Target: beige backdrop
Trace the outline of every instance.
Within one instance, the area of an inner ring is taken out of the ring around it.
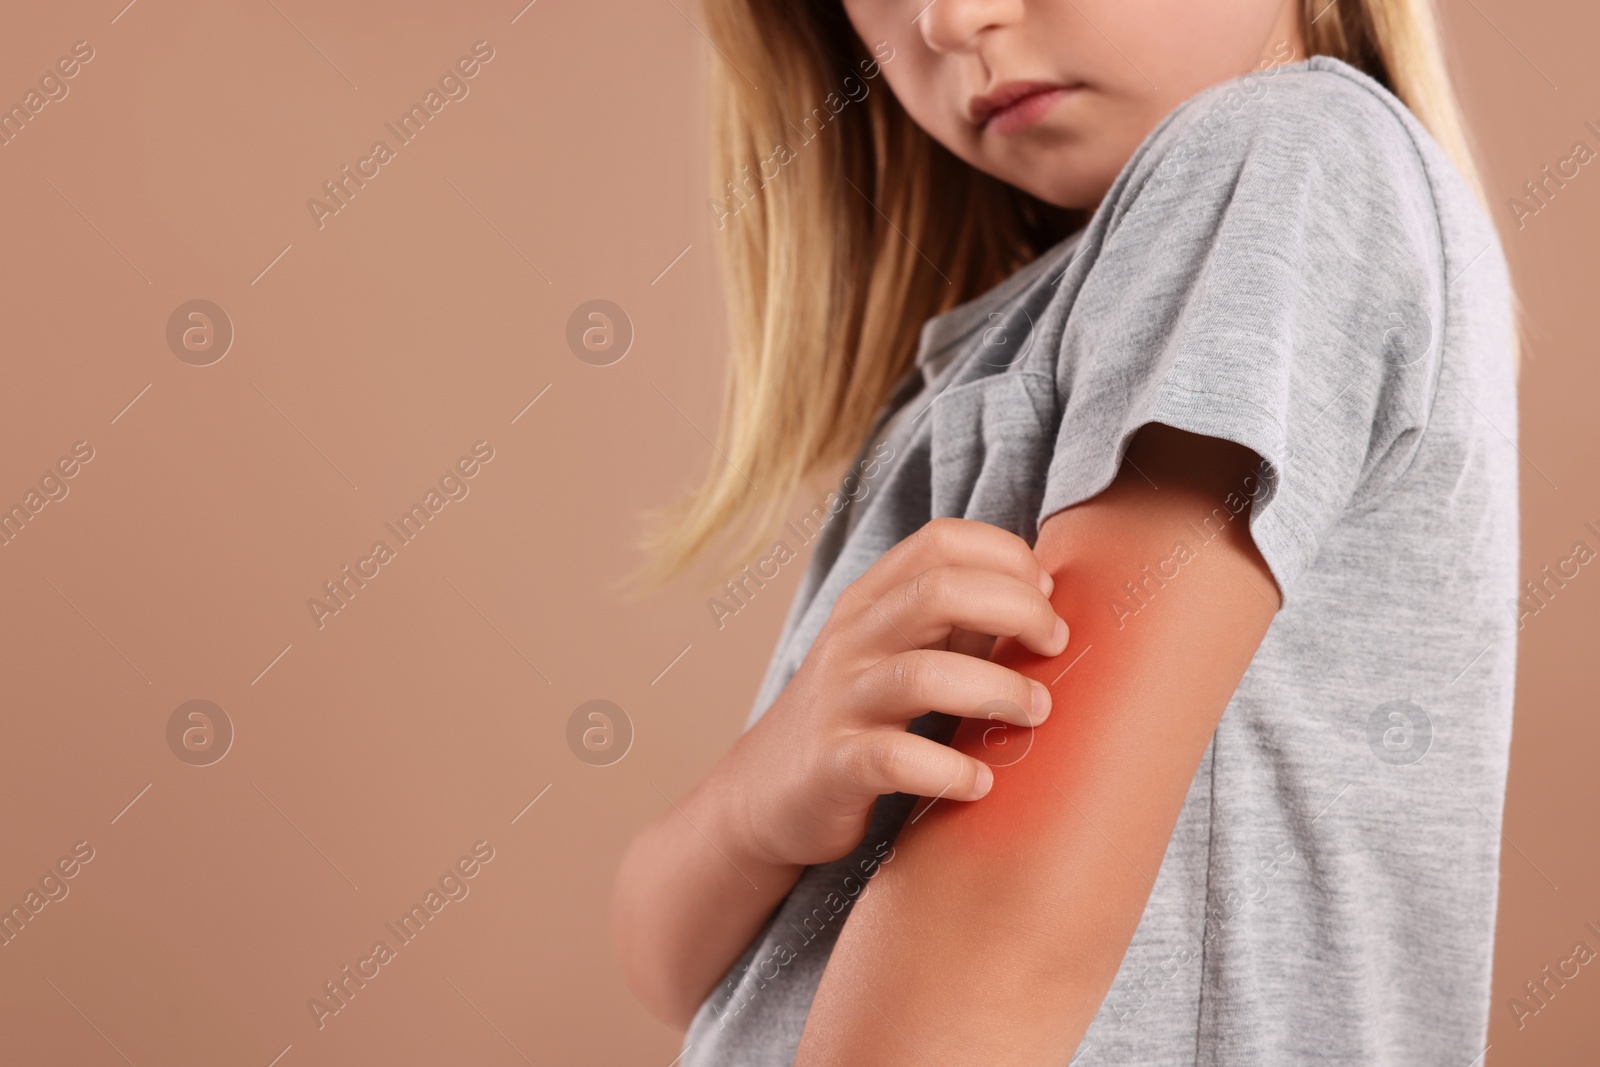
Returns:
[[[687,0],[344,4],[77,1],[8,6],[0,39],[0,105],[21,104],[0,151],[5,389],[0,390],[0,507],[19,505],[0,547],[1,907],[23,906],[0,946],[0,1059],[21,1064],[669,1064],[678,1038],[632,1001],[611,958],[606,915],[611,874],[630,835],[703,772],[738,731],[800,569],[797,562],[719,631],[701,581],[639,604],[616,595],[642,509],[665,501],[711,463],[723,353],[706,196],[704,78],[713,54]],[[1447,0],[1449,38],[1526,308],[1530,345],[1523,406],[1525,572],[1560,563],[1599,520],[1593,315],[1600,172],[1586,168],[1519,231],[1505,200],[1582,138],[1600,149],[1600,72],[1591,55],[1600,18],[1577,4]],[[1567,1063],[1597,1042],[1600,976],[1585,968],[1520,1030],[1505,1002],[1600,923],[1600,862],[1593,846],[1600,572],[1585,566],[1524,630],[1489,1063]],[[596,757],[568,732],[576,708],[595,698],[614,702],[612,748]],[[614,304],[597,352],[568,344],[569,321],[594,299]],[[407,143],[387,129],[433,88],[437,110]],[[389,930],[417,903],[430,920],[407,942]],[[392,530],[415,504],[427,523],[407,541]],[[323,986],[344,980],[343,1007]]]

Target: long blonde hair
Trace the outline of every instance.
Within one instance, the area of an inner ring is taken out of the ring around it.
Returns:
[[[889,391],[913,363],[920,327],[926,319],[977,296],[1056,243],[1084,221],[1083,213],[1055,208],[960,161],[915,124],[877,77],[894,52],[884,44],[868,52],[835,0],[703,0],[710,39],[719,54],[711,71],[713,198],[707,202],[715,221],[728,308],[730,359],[717,452],[701,487],[655,518],[642,577],[653,586],[678,574],[729,532],[739,533],[725,559],[742,560],[773,535],[796,488],[854,454]],[[1437,36],[1430,0],[1301,0],[1301,30],[1308,55],[1330,55],[1366,72],[1404,102],[1445,150],[1482,201],[1483,193]]]

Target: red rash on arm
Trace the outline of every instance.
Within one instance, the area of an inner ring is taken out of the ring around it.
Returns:
[[[901,831],[893,864],[885,865],[856,903],[823,975],[800,1045],[796,1065],[1058,1065],[1067,1062],[1102,1002],[1137,926],[1199,759],[1280,603],[1277,587],[1248,533],[1249,506],[1241,503],[1257,458],[1241,446],[1152,424],[1138,433],[1119,476],[1100,496],[1050,517],[1034,549],[1056,580],[1052,602],[1071,628],[1071,642],[1059,658],[1038,657],[1009,640],[998,641],[992,658],[1050,686],[1054,710],[1019,760],[1014,747],[1028,746],[1027,729],[1005,726],[1001,745],[992,725],[964,719],[953,744],[996,765],[993,791],[976,802],[935,801]],[[1124,585],[1169,560],[1137,613]]]

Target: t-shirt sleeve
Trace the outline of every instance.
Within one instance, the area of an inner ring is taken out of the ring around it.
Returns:
[[[1432,190],[1410,125],[1371,89],[1330,72],[1301,71],[1261,77],[1195,98],[1153,135],[1085,236],[1098,242],[1062,333],[1055,374],[1064,405],[1038,519],[1093,496],[1108,486],[1135,431],[1151,422],[1242,444],[1262,461],[1241,492],[1250,502],[1250,530],[1286,601],[1340,515],[1385,490],[1408,465],[1432,404],[1444,326],[1443,254]]]

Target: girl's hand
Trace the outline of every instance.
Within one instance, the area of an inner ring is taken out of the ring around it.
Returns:
[[[743,842],[753,855],[770,864],[815,864],[845,856],[864,836],[874,800],[889,791],[970,801],[988,793],[994,774],[984,762],[936,741],[907,732],[907,723],[930,710],[1033,727],[1049,714],[1051,698],[1046,686],[985,658],[995,638],[1009,635],[1040,656],[1057,656],[1067,647],[1068,628],[1048,601],[1054,582],[1025,540],[998,527],[968,519],[935,519],[883,555],[861,578],[845,589],[793,679],[766,713],[739,739],[724,767],[748,802],[742,806]]]

